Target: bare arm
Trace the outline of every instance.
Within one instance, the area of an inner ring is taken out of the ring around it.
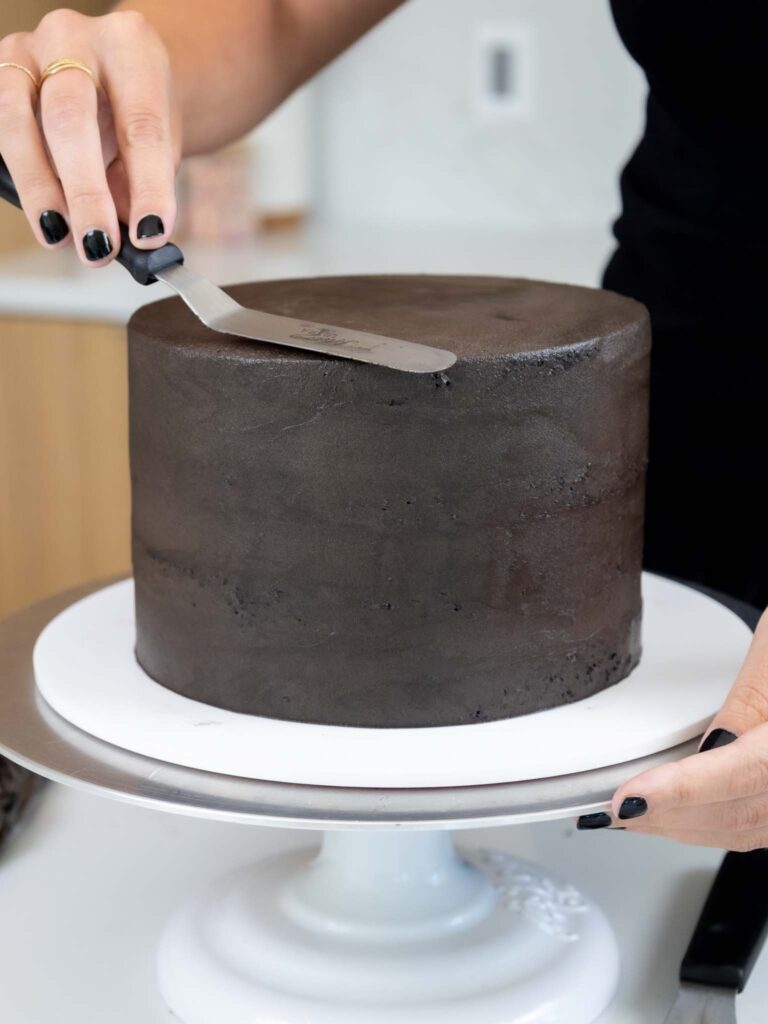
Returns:
[[[210,0],[126,0],[115,9],[140,11],[158,32],[170,55],[175,87],[182,117],[184,153],[207,151],[240,136],[260,122],[292,92],[401,4],[404,0],[219,0],[213,4]]]

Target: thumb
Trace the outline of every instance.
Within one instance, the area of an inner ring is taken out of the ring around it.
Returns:
[[[720,746],[758,725],[768,722],[768,610],[761,617],[743,665],[733,686],[724,704],[711,723],[700,749],[707,750]]]

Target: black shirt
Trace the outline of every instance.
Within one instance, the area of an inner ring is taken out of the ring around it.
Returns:
[[[649,306],[656,329],[760,327],[765,323],[766,275],[768,268],[768,119],[768,4],[757,0],[612,0],[613,16],[626,47],[645,72],[649,86],[646,132],[621,176],[623,211],[614,228],[621,247],[607,273],[606,284],[617,283]]]
[[[766,301],[768,274],[768,148],[765,99],[768,91],[768,3],[751,0],[611,0],[615,19],[624,43],[645,72],[649,87],[645,133],[621,176],[623,210],[614,228],[619,245],[604,274],[604,286],[642,300],[650,309],[653,331],[649,464],[646,515],[646,567],[708,585],[763,608],[768,604],[768,532],[761,493],[768,471],[768,401],[768,339]]]

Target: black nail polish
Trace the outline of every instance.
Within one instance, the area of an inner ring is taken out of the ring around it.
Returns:
[[[639,817],[647,813],[648,809],[647,801],[641,797],[628,797],[622,802],[618,816],[622,821]]]
[[[711,731],[701,744],[698,752],[704,752],[713,749],[721,747],[733,742],[738,738],[737,735],[723,728],[718,728]]]
[[[83,238],[83,249],[88,260],[93,262],[101,260],[110,255],[112,251],[112,243],[110,237],[105,231],[99,229],[95,229],[87,232]]]
[[[51,210],[46,210],[41,215],[39,219],[41,230],[45,239],[48,244],[53,245],[64,239],[69,233],[69,227],[62,215],[55,211]]]
[[[599,812],[580,816],[577,822],[577,830],[594,830],[609,827],[612,823],[612,819],[610,815],[604,812]]]
[[[163,221],[159,216],[153,215],[147,215],[140,220],[137,226],[137,237],[140,239],[155,237],[163,235],[165,230]]]

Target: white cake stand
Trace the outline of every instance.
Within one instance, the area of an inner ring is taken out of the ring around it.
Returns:
[[[267,781],[176,764],[104,742],[63,718],[39,695],[32,656],[41,630],[65,609],[99,587],[86,587],[46,600],[0,624],[0,748],[17,762],[63,783],[167,811],[250,823],[326,830],[319,855],[308,849],[266,858],[194,896],[167,925],[159,953],[159,984],[168,1006],[187,1024],[469,1024],[591,1024],[612,998],[620,971],[615,939],[602,913],[591,899],[535,867],[493,850],[455,850],[450,829],[572,816],[604,808],[619,783],[645,768],[693,752],[694,741],[661,750],[659,738],[669,734],[668,723],[644,738],[647,754],[630,761],[537,780],[463,785],[423,784],[409,788],[400,774],[394,787]],[[681,634],[691,676],[711,677],[712,645],[704,662],[692,599],[710,636],[714,630],[719,683],[708,690],[708,716],[723,698],[748,646],[751,631],[728,609],[678,584],[653,583],[664,602],[663,631]],[[454,772],[461,767],[463,743],[476,770],[498,772],[498,763],[480,759],[471,732],[497,723],[461,727],[431,743],[447,742]],[[394,762],[401,734],[445,730],[349,730],[377,736],[371,757],[378,778],[386,745]],[[189,762],[189,704],[195,707],[198,722],[217,720],[218,711],[180,698],[171,748],[184,735]],[[300,725],[306,744],[294,742],[293,772],[310,780],[319,776],[308,755],[320,726]],[[85,676],[95,670],[80,637],[74,647],[61,649],[60,678],[73,680],[72,651]],[[633,718],[620,701],[627,750],[637,748]],[[651,612],[644,633],[646,656],[661,644]],[[693,693],[687,734],[700,733],[702,705]],[[89,728],[114,737],[108,700],[102,717]],[[54,701],[57,691],[49,647],[45,686]],[[595,719],[594,705],[581,701],[584,729]],[[667,688],[674,694],[679,666],[673,659]],[[279,776],[281,762],[269,752],[264,764]],[[105,611],[109,600],[91,600],[91,612]],[[204,762],[213,756],[209,739],[199,753]],[[596,765],[606,755],[595,734]],[[252,728],[270,731],[269,720],[260,719]],[[106,693],[114,680],[109,673],[102,678]],[[129,675],[130,648],[121,658]]]

